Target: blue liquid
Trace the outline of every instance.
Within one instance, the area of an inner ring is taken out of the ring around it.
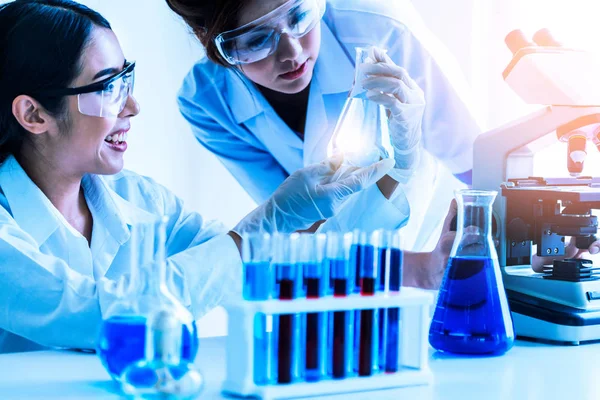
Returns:
[[[400,308],[390,308],[388,309],[380,309],[379,318],[379,353],[380,369],[388,373],[398,372],[399,366],[399,334],[400,312]],[[378,282],[378,289],[384,292],[386,284],[386,271],[389,267],[389,292],[400,292],[402,277],[403,253],[400,249],[392,248],[383,248],[378,250],[380,272]],[[389,251],[389,261],[387,258]]]
[[[146,318],[139,316],[115,316],[103,321],[98,349],[98,354],[103,364],[113,378],[118,379],[126,368],[133,363],[144,359],[146,332]],[[182,359],[188,362],[193,362],[196,356],[198,349],[198,338],[196,325],[193,321],[191,325],[192,331],[186,324],[182,328]]]
[[[361,277],[367,276],[371,276],[371,272],[373,269],[374,265],[375,250],[373,246],[369,245],[352,245],[351,250],[351,263],[354,267],[351,272],[353,275],[355,285],[352,291],[356,293],[360,292]]]
[[[254,369],[254,383],[261,386],[270,382],[268,361],[269,359],[269,348],[272,337],[272,330],[268,328],[268,320],[273,318],[262,314],[257,314],[254,319],[254,350],[255,350],[253,363]],[[248,263],[244,264],[244,278],[243,297],[247,300],[254,301],[267,300],[271,296],[274,280],[274,278],[269,261],[264,262]]]
[[[245,277],[244,278],[243,297],[247,300],[268,300],[271,293],[274,279],[269,261],[265,262],[249,263],[244,264]]]
[[[454,353],[477,354],[501,354],[509,350],[514,342],[514,330],[505,292],[502,284],[497,260],[483,257],[457,257],[450,258],[442,286],[439,293],[438,301],[429,333],[429,342],[435,349]]]

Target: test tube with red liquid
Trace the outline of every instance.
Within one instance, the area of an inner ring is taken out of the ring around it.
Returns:
[[[322,234],[302,234],[299,241],[298,252],[298,263],[303,270],[306,299],[316,299],[324,297],[329,286],[328,271],[324,262],[324,257],[326,241],[326,236]],[[305,356],[305,377],[307,381],[318,381],[324,377],[326,368],[327,328],[327,313],[306,313]]]
[[[277,384],[287,384],[297,381],[302,378],[304,347],[304,341],[301,336],[302,326],[302,314],[282,314],[274,317],[274,326],[276,349],[274,353],[276,358],[273,363],[276,367]],[[290,235],[276,234],[273,238],[273,263],[276,275],[275,293],[273,297],[282,301],[291,301],[299,297],[302,290],[302,270],[295,259],[299,235],[295,234]]]
[[[329,314],[329,363],[328,372],[333,379],[341,379],[354,375],[352,366],[353,354],[354,316],[353,311],[334,311]],[[326,264],[330,272],[331,282],[334,297],[343,298],[350,295],[354,286],[354,280],[351,272],[352,266],[350,262],[350,250],[352,242],[352,234],[343,234],[331,232],[327,234],[326,257]]]

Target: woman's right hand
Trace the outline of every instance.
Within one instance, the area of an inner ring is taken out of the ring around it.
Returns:
[[[273,233],[278,232],[288,233],[311,227],[315,222],[329,218],[335,215],[343,204],[352,195],[376,183],[394,167],[394,160],[386,159],[364,168],[342,166],[343,156],[339,154],[319,164],[315,164],[296,171],[286,179],[267,201],[242,220],[233,230],[239,233],[248,231]]]

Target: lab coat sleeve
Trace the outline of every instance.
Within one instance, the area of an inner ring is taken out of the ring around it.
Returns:
[[[205,222],[199,213],[186,211],[183,201],[161,186],[165,216],[169,218],[167,229],[167,262],[172,269],[175,289],[180,291],[178,294],[191,309],[195,318],[199,318],[224,301],[235,299],[241,296],[242,265],[239,250],[231,237],[226,234],[226,230],[222,224],[215,221]]]
[[[278,186],[287,178],[288,174],[271,154],[266,150],[235,136],[199,105],[193,102],[184,95],[180,95],[178,99],[181,113],[191,126],[193,133],[200,144],[216,156],[258,205],[268,199]],[[232,124],[231,120],[225,122]]]
[[[0,253],[2,257],[0,264],[0,328],[38,343],[45,346],[91,349],[95,348],[102,317],[101,310],[105,309],[123,292],[128,280],[128,275],[123,275],[119,281],[114,281],[103,278],[97,281],[91,277],[77,273],[62,259],[41,253],[35,240],[20,228],[4,208],[0,208]]]

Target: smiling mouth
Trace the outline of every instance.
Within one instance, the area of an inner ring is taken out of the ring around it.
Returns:
[[[123,133],[118,133],[111,135],[110,135],[105,138],[105,142],[117,144],[122,144],[120,143],[126,142],[128,136],[128,132],[121,132]]]

